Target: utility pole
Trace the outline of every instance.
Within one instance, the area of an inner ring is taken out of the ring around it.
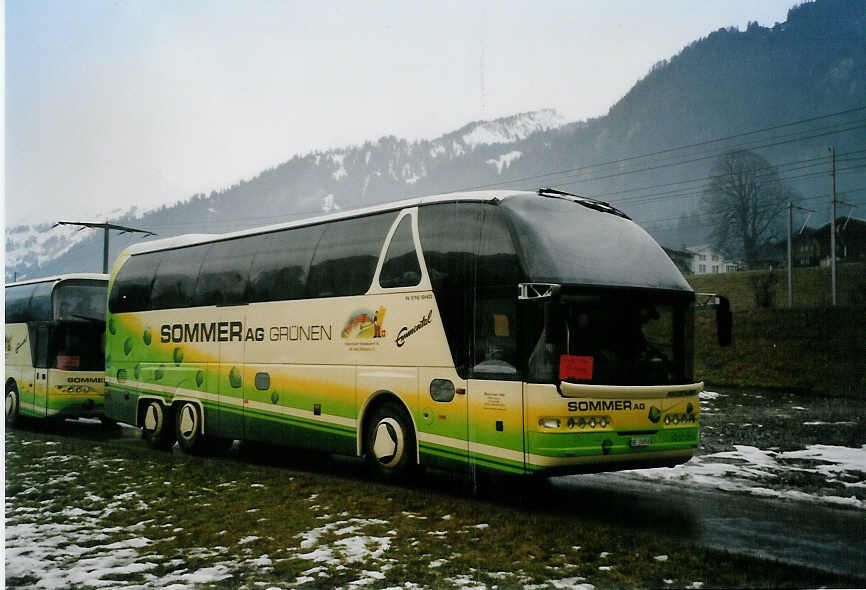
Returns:
[[[791,256],[791,227],[794,205],[793,201],[788,201],[788,307],[794,307],[794,280],[792,275],[793,271],[793,266],[791,263],[793,256]]]
[[[832,305],[836,306],[837,301],[836,278],[836,249],[835,245],[836,239],[836,228],[835,224],[836,216],[836,185],[835,162],[835,150],[833,146],[829,148],[831,160],[831,215],[830,234],[831,264],[831,278],[832,300]]]
[[[156,233],[145,230],[118,225],[106,222],[102,223],[88,222],[78,222],[58,221],[52,228],[62,225],[71,225],[80,226],[79,232],[83,228],[103,229],[104,233],[103,246],[103,259],[102,272],[108,274],[109,246],[109,234],[110,230],[119,230],[121,234],[126,233],[142,233],[147,235],[156,236]]]

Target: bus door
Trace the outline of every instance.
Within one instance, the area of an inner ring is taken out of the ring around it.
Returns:
[[[524,473],[523,384],[519,381],[513,381],[493,379],[470,379],[468,383],[469,421],[469,459],[473,468],[516,473]]]
[[[523,473],[525,464],[524,447],[523,384],[519,366],[516,327],[516,300],[507,290],[491,289],[480,292],[475,304],[474,336],[471,348],[468,391],[469,399],[469,441],[470,461],[473,467],[515,473]]]
[[[461,379],[454,369],[430,367],[419,367],[419,409],[415,419],[419,435],[420,450],[423,455],[422,462],[434,465],[453,468],[457,465],[466,465],[469,454],[467,381]]]
[[[36,355],[34,361],[34,385],[32,391],[32,399],[21,399],[22,406],[29,407],[31,414],[38,416],[46,416],[47,408],[48,380],[48,373],[51,362],[52,335],[50,323],[38,323],[36,331]]]

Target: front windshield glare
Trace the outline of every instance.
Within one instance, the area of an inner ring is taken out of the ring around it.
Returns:
[[[566,294],[554,309],[547,308],[548,319],[543,323],[552,333],[543,329],[529,357],[530,380],[541,382],[567,382],[612,385],[660,385],[690,383],[692,379],[692,308],[690,302],[681,297],[677,300],[628,293]]]

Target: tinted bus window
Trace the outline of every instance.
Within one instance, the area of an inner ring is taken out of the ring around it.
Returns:
[[[160,264],[153,283],[151,298],[151,309],[183,308],[192,306],[196,284],[200,268],[209,245],[198,246],[166,251]]]
[[[217,305],[237,305],[246,303],[246,293],[252,259],[264,236],[250,236],[248,237],[214,243],[210,248],[201,267],[195,292],[194,306]]]
[[[521,273],[515,247],[507,223],[501,210],[494,206],[485,206],[484,211],[484,222],[477,262],[478,286],[507,285],[515,285],[521,281]]]
[[[27,285],[21,285],[5,288],[5,303],[6,323],[17,323],[27,321],[29,313],[29,305],[31,296],[36,285],[31,284]]]
[[[471,376],[477,378],[512,380],[520,378],[516,329],[517,303],[517,283],[522,279],[512,238],[503,215],[498,207],[486,205],[477,259],[477,285],[475,305],[474,332]]]
[[[396,211],[354,219],[349,219],[328,224],[315,252],[310,270],[306,293],[308,297],[325,297],[359,295],[365,293],[369,289],[385,237],[396,216]]]
[[[116,277],[109,297],[109,310],[114,313],[141,311],[150,309],[151,288],[161,257],[160,252],[135,256],[131,256],[121,268]]]
[[[30,320],[41,321],[52,319],[52,292],[55,284],[54,282],[38,283],[34,290],[30,300],[29,317]]]
[[[64,281],[55,289],[53,297],[54,319],[59,320],[90,320],[105,321],[105,305],[107,286],[106,281]]]
[[[324,226],[318,225],[273,233],[263,236],[252,263],[249,284],[249,301],[254,302],[299,299],[304,297],[311,261],[318,242],[324,230]]]
[[[455,365],[462,378],[467,376],[467,359],[470,348],[471,326],[471,310],[473,306],[472,289],[475,279],[475,255],[481,233],[484,205],[477,203],[447,203],[421,207],[419,211],[419,232],[424,257]]]
[[[416,286],[421,279],[421,271],[416,253],[411,224],[412,220],[410,215],[405,215],[401,221],[390,242],[379,278],[380,286],[386,288]]]

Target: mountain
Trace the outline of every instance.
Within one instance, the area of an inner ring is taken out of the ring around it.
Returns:
[[[802,204],[826,216],[826,194],[829,189],[827,147],[834,146],[839,157],[837,184],[842,199],[853,204],[866,204],[866,187],[862,187],[866,96],[866,4],[860,0],[821,0],[792,7],[785,22],[767,28],[751,22],[745,31],[724,27],[688,45],[679,54],[659,63],[602,117],[570,123],[550,109],[489,121],[477,121],[436,139],[411,142],[391,136],[349,147],[298,156],[222,191],[195,195],[183,202],[149,211],[133,211],[112,219],[117,223],[156,231],[161,237],[183,233],[223,232],[422,195],[481,187],[535,188],[548,185],[609,201],[630,214],[665,245],[707,242],[707,219],[697,206],[714,159],[725,150],[750,148],[761,153],[799,193]],[[7,229],[7,281],[15,271],[21,277],[101,268],[102,236],[89,230],[74,234],[20,227]],[[112,234],[111,257],[138,237]]]

